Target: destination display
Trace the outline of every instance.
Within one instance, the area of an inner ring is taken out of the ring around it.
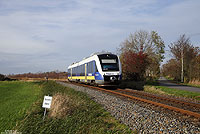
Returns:
[[[101,59],[102,63],[117,63],[116,60],[117,59],[102,59],[102,61]]]

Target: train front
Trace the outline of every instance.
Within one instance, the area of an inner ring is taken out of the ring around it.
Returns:
[[[111,54],[99,54],[101,55],[97,55],[99,60],[100,66],[99,64],[98,71],[99,69],[99,74],[96,74],[96,81],[99,85],[100,86],[114,86],[119,84],[122,78],[121,71],[121,66],[120,61],[117,55]]]

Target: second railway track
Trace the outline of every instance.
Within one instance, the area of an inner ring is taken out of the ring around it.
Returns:
[[[200,104],[198,103],[190,102],[183,100],[172,97],[163,96],[152,94],[147,93],[142,91],[128,90],[120,89],[115,90],[118,92],[119,92],[133,96],[149,100],[160,103],[175,107],[186,110],[191,111],[197,113],[199,113],[200,115]]]

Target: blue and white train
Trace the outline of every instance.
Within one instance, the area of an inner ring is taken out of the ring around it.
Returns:
[[[101,53],[95,53],[93,54],[89,57],[83,59],[82,61],[71,64],[68,68],[68,80],[71,81],[81,82],[88,83],[95,85],[102,86],[111,86],[118,85],[120,82],[122,78],[121,64],[118,56],[114,54],[108,52],[106,52]]]

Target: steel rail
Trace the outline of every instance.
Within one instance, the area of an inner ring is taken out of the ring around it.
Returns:
[[[166,109],[167,109],[178,112],[179,113],[186,115],[192,116],[200,119],[200,114],[195,112],[190,111],[175,107],[160,103],[145,99],[129,95],[117,92],[110,90],[105,89],[98,87],[97,87],[86,85],[76,83],[75,85],[86,87],[88,87],[94,89],[98,89],[98,90],[113,94],[114,94],[125,97],[135,100],[141,101],[146,103],[151,104],[155,106],[162,107]]]
[[[182,104],[189,105],[195,107],[200,108],[200,104],[198,103],[192,103],[180,100],[173,98],[162,97],[160,96],[149,94],[136,91],[125,90],[121,89],[116,89],[119,91],[132,93],[145,96],[152,98],[156,98],[162,100],[164,100],[177,103]]]

